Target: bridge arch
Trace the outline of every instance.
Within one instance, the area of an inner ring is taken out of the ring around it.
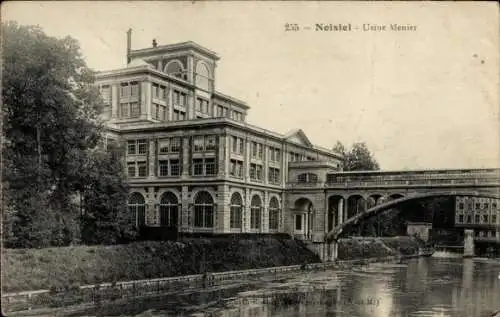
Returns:
[[[384,202],[385,200],[385,199],[384,195],[380,194],[372,194],[368,196],[367,201],[367,208],[370,208],[380,204]]]
[[[479,192],[465,191],[461,192],[455,191],[449,192],[433,192],[410,195],[387,201],[373,207],[367,209],[363,212],[349,218],[339,226],[337,226],[326,235],[326,241],[337,240],[344,228],[353,224],[357,224],[361,220],[378,214],[393,208],[398,205],[405,202],[424,198],[441,197],[461,196],[478,197],[500,199],[500,193],[484,192]]]
[[[327,213],[328,211],[327,220],[327,230],[330,231],[336,226],[343,221],[343,208],[345,202],[345,198],[341,195],[334,194],[327,197]]]

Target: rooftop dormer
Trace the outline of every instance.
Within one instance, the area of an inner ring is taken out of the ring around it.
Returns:
[[[214,90],[215,72],[216,63],[219,59],[216,53],[192,41],[165,45],[159,45],[155,38],[152,40],[152,47],[135,50],[131,50],[131,29],[127,33],[127,56],[128,66],[137,65],[146,63],[151,65],[157,70],[195,85],[197,88],[211,93]]]

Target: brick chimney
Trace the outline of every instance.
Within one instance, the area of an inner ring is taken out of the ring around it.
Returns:
[[[130,27],[127,32],[127,64],[129,64],[131,60],[130,56],[131,48],[131,36],[132,30]]]

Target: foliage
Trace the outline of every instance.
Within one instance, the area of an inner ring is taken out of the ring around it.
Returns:
[[[357,142],[353,144],[349,151],[341,142],[337,141],[336,145],[334,146],[333,150],[344,155],[343,170],[348,171],[359,171],[378,170],[380,166],[364,142]]]
[[[124,182],[125,176],[121,164],[117,164],[120,160],[120,154],[124,150],[116,144],[108,144],[107,151],[99,150],[94,152],[94,154],[87,163],[86,170],[88,173],[85,184],[82,209],[85,211],[81,216],[82,239],[86,244],[111,244],[128,241],[135,238],[136,233],[132,225],[133,222],[128,218],[127,205],[126,206],[128,187]]]
[[[88,161],[99,162],[99,157],[94,157],[94,151],[102,138],[102,126],[98,119],[102,104],[97,88],[93,85],[94,77],[93,72],[86,65],[76,40],[69,37],[61,39],[48,36],[39,27],[19,25],[13,22],[2,23],[3,46],[2,94],[4,114],[4,126],[3,171],[4,181],[3,192],[9,241],[8,245],[15,247],[45,247],[51,245],[65,245],[78,239],[79,195],[93,179],[88,168],[96,167],[101,173],[109,173],[104,166],[97,164],[89,166]]]

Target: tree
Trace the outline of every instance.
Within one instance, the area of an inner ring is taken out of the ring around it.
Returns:
[[[81,219],[82,239],[86,244],[113,244],[130,240],[135,238],[136,234],[135,229],[130,218],[130,214],[127,211],[127,199],[128,185],[122,181],[125,177],[122,165],[116,163],[121,161],[121,156],[124,150],[118,144],[109,143],[106,150],[97,150],[88,162],[86,169],[88,172],[85,182],[85,190],[83,194],[83,203],[82,207],[83,211]]]
[[[39,247],[68,244],[78,236],[79,205],[76,197],[85,190],[91,175],[87,162],[95,160],[95,150],[102,138],[102,125],[98,120],[102,107],[102,102],[94,82],[94,72],[87,67],[76,40],[69,37],[61,39],[48,36],[37,26],[21,26],[13,22],[2,23],[3,51],[2,93],[4,114],[3,130],[5,139],[3,150],[4,205],[8,211],[11,247]],[[100,172],[109,173],[105,168]]]

